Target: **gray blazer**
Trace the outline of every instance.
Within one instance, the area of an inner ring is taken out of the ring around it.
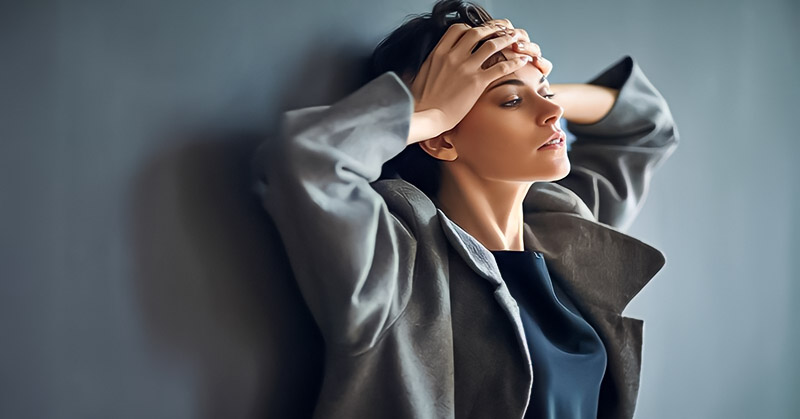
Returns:
[[[308,107],[283,113],[281,135],[260,145],[253,161],[255,190],[278,229],[299,287],[326,343],[324,378],[314,416],[320,418],[522,418],[527,408],[534,378],[518,307],[502,279],[492,253],[452,221],[421,191],[402,179],[378,179],[383,164],[404,149],[414,106],[413,95],[394,72],[386,72],[332,105]],[[639,388],[643,320],[620,315],[628,303],[666,263],[660,251],[624,233],[645,200],[651,175],[676,147],[679,139],[668,106],[631,57],[625,56],[588,83],[620,88],[620,94],[610,113],[596,124],[566,124],[577,139],[569,152],[572,172],[559,182],[535,182],[525,201],[525,248],[542,252],[554,277],[599,334],[607,349],[608,362],[599,397],[599,418],[632,418]]]

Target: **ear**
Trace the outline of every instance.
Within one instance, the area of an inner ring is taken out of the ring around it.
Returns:
[[[419,146],[427,153],[436,159],[448,161],[454,161],[459,156],[453,143],[451,130],[433,138],[419,142]]]

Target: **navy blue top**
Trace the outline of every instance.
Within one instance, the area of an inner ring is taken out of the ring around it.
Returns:
[[[596,419],[600,385],[606,369],[607,358],[604,346],[598,335],[560,288],[551,278],[541,252],[525,251],[492,251],[504,280],[519,306],[521,318],[531,356],[534,379],[530,403],[525,418],[547,419],[556,418],[589,418]]]

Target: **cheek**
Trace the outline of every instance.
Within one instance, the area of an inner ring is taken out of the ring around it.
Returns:
[[[486,161],[501,161],[515,160],[524,156],[520,154],[529,151],[535,132],[529,121],[519,120],[523,114],[514,111],[488,110],[483,106],[482,108],[475,108],[466,115],[459,125],[458,141],[457,145],[459,156],[471,161],[477,160]]]
[[[499,152],[504,147],[500,147],[504,141],[514,134],[513,123],[507,116],[502,115],[502,112],[496,112],[482,107],[480,108],[473,108],[471,112],[466,115],[459,125],[459,152],[463,152],[469,155],[480,155],[486,153],[491,154]]]

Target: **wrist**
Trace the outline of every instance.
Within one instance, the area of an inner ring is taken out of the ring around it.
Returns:
[[[442,113],[437,109],[427,109],[420,111],[416,111],[412,114],[411,119],[408,138],[407,139],[407,145],[413,144],[419,142],[435,137],[443,131],[438,128],[441,127]]]

